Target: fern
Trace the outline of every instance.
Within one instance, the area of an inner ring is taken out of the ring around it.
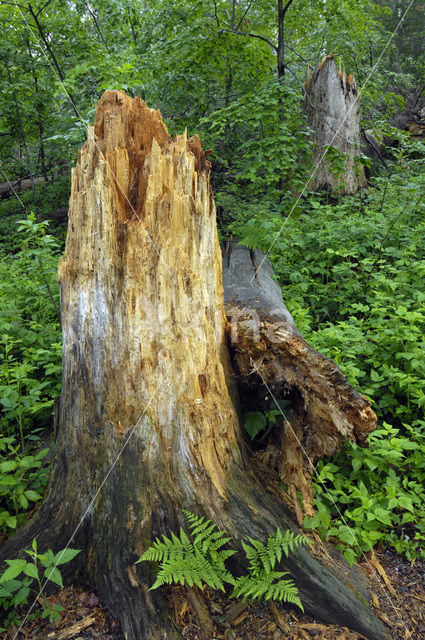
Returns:
[[[289,602],[296,605],[303,611],[303,607],[299,597],[297,588],[292,580],[287,580],[280,579],[284,576],[289,574],[286,572],[273,571],[269,572],[263,570],[257,573],[239,577],[236,581],[234,589],[231,595],[233,597],[241,597],[244,599],[250,598],[254,600],[258,599]]]
[[[232,595],[234,597],[270,600],[289,602],[298,606],[303,610],[302,604],[299,598],[297,588],[292,580],[281,579],[289,573],[280,571],[274,571],[274,567],[281,561],[283,553],[287,558],[289,553],[307,542],[303,535],[296,535],[288,530],[283,535],[278,527],[275,535],[269,536],[266,545],[260,541],[248,537],[250,544],[242,543],[246,556],[250,563],[248,575],[239,577],[236,581]]]
[[[225,566],[225,561],[237,551],[221,549],[232,539],[225,536],[225,532],[216,530],[216,525],[211,521],[184,510],[193,541],[189,538],[182,528],[180,528],[179,537],[172,533],[170,538],[163,536],[161,541],[158,537],[154,543],[141,557],[137,562],[146,561],[152,561],[160,563],[160,570],[157,575],[156,580],[150,589],[155,589],[165,584],[177,583],[191,587],[195,585],[201,588],[206,584],[214,589],[225,590],[223,582],[235,585],[235,580]]]
[[[303,535],[296,535],[292,532],[287,530],[284,535],[278,527],[275,535],[269,536],[266,545],[259,541],[248,537],[248,539],[252,546],[243,543],[244,550],[248,559],[251,563],[252,569],[255,570],[262,564],[265,570],[269,572],[274,569],[275,565],[281,561],[283,553],[287,558],[289,552],[306,543],[306,541]]]
[[[284,555],[306,543],[305,537],[287,531],[283,535],[279,528],[274,535],[269,536],[266,544],[248,537],[249,543],[241,542],[249,563],[249,574],[235,579],[226,568],[225,561],[234,554],[234,550],[222,548],[232,539],[219,530],[212,521],[183,510],[190,532],[191,538],[180,528],[179,537],[172,533],[170,539],[163,535],[162,540],[157,538],[154,543],[141,557],[137,562],[152,561],[160,563],[160,569],[151,590],[166,584],[174,583],[202,588],[205,584],[215,589],[225,590],[223,582],[227,582],[233,586],[231,597],[237,597],[281,601],[292,603],[303,609],[296,587],[292,580],[283,578],[289,573],[274,570]]]

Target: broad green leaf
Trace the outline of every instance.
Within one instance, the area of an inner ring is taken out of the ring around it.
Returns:
[[[52,582],[53,582],[61,587],[63,587],[62,577],[59,570],[57,568],[49,567],[45,569],[44,574],[45,578]]]
[[[4,583],[8,581],[17,577],[23,570],[27,563],[26,560],[16,559],[18,560],[5,560],[9,566],[3,573],[0,577],[0,583]]]
[[[249,412],[244,415],[243,420],[243,426],[251,438],[254,439],[256,435],[266,427],[266,419],[264,414],[260,412]]]
[[[71,561],[75,556],[81,552],[81,550],[74,549],[69,548],[59,551],[55,556],[53,562],[54,565],[62,565]]]

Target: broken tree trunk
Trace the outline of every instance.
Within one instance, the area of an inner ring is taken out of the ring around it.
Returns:
[[[287,486],[292,499],[292,508],[298,519],[301,512],[296,490],[302,494],[305,513],[313,516],[312,497],[313,464],[318,458],[335,454],[347,439],[364,444],[367,437],[376,427],[376,417],[368,401],[350,386],[338,367],[330,360],[311,348],[302,337],[284,304],[280,287],[272,278],[273,271],[270,263],[260,251],[250,252],[247,248],[235,244],[223,257],[223,280],[228,324],[227,328],[233,367],[237,377],[241,404],[253,397],[258,397],[260,388],[273,399],[272,408],[279,406],[278,399],[284,398],[289,404],[282,425],[278,447],[274,441],[260,457],[268,459],[268,465],[277,468],[280,478]]]
[[[223,298],[221,256],[217,238],[214,203],[209,183],[209,168],[198,138],[170,137],[159,113],[148,109],[139,98],[131,99],[121,92],[107,91],[99,102],[96,119],[73,172],[66,251],[59,268],[63,337],[63,381],[55,459],[49,493],[37,516],[2,548],[2,557],[11,557],[37,535],[40,547],[62,548],[68,542],[81,549],[80,576],[89,580],[111,612],[120,619],[127,640],[156,640],[175,637],[161,592],[148,590],[154,578],[147,563],[133,564],[156,535],[176,530],[183,508],[207,515],[234,537],[237,545],[245,535],[263,539],[278,526],[283,529],[295,527],[275,485],[272,491],[262,486],[245,453],[234,400],[233,375],[226,343],[226,320]],[[377,640],[388,637],[383,625],[352,589],[351,572],[335,574],[302,548],[285,563],[298,586],[305,610],[325,621],[341,623]]]
[[[309,184],[312,190],[328,189],[341,194],[353,194],[368,183],[360,159],[360,101],[353,76],[337,69],[333,55],[329,55],[322,60],[307,83],[305,105],[315,147],[313,160],[315,169]]]

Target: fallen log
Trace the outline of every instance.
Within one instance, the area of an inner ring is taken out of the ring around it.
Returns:
[[[232,251],[223,254],[223,283],[228,323],[227,328],[229,346],[241,396],[259,396],[259,389],[264,388],[276,398],[291,398],[289,419],[284,418],[278,451],[271,458],[271,466],[277,466],[280,478],[289,488],[291,494],[296,498],[296,489],[302,494],[305,514],[313,514],[311,481],[315,462],[319,457],[335,455],[346,439],[364,444],[368,435],[376,426],[376,417],[368,401],[349,384],[337,365],[310,347],[302,337],[284,303],[280,288],[272,278],[273,272],[271,265],[262,252],[256,251],[254,257],[248,248],[233,243]],[[296,514],[301,512],[296,501],[292,506]]]
[[[30,177],[18,178],[20,179],[9,181],[11,182],[0,183],[0,198],[7,198],[13,194],[14,190],[28,189],[45,183],[45,178],[41,176],[32,178]]]

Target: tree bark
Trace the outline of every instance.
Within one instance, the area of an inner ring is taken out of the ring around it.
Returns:
[[[132,100],[122,92],[107,91],[99,102],[96,119],[73,172],[66,251],[59,268],[63,335],[63,388],[60,405],[56,453],[49,493],[34,521],[18,532],[2,549],[2,557],[11,557],[37,534],[40,549],[48,545],[56,550],[72,540],[72,546],[83,549],[78,574],[90,581],[112,613],[120,619],[127,640],[156,640],[176,637],[160,591],[148,592],[153,579],[148,563],[134,564],[156,535],[176,530],[183,508],[207,515],[234,537],[237,546],[244,535],[263,539],[278,527],[296,529],[276,482],[264,487],[247,457],[239,425],[234,378],[226,342],[227,323],[223,299],[221,255],[216,232],[215,207],[209,183],[209,168],[198,137],[170,137],[159,113],[151,110],[138,98]],[[326,566],[304,548],[291,555],[286,565],[297,584],[306,611],[326,621],[341,623],[377,640],[388,637],[383,625],[365,604],[365,593],[355,594],[353,589],[363,589],[350,570]]]
[[[310,188],[317,190],[324,188],[343,194],[354,194],[367,183],[363,167],[359,161],[360,151],[360,103],[354,78],[351,74],[347,75],[344,71],[338,71],[333,57],[331,54],[322,60],[307,83],[305,106],[315,145],[314,158],[315,170],[310,181]]]

